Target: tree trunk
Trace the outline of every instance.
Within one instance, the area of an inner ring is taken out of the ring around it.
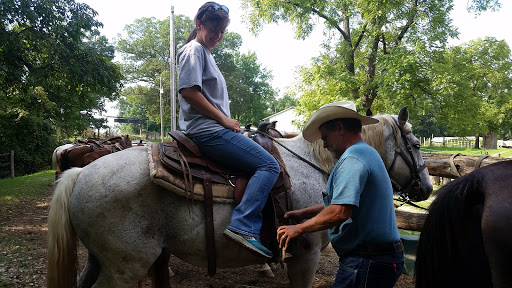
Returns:
[[[479,156],[463,155],[459,154],[454,157],[454,154],[436,153],[422,153],[423,159],[431,176],[437,176],[449,178],[457,178],[465,175],[471,172],[476,168],[486,166],[497,162],[511,160],[507,158],[494,157],[490,156]],[[453,166],[455,167],[455,171],[453,171],[451,163],[453,157]]]
[[[416,212],[399,210],[395,209],[396,216],[396,220],[398,228],[407,230],[416,231],[421,231],[426,218],[428,214],[427,212]]]

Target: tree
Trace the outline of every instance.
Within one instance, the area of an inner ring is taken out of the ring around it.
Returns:
[[[393,82],[392,90],[397,91],[412,91],[403,93],[414,96],[414,89],[421,90],[421,84],[428,83],[429,79],[424,79],[422,62],[411,59],[416,55],[427,54],[426,62],[443,49],[448,38],[456,36],[456,30],[451,25],[449,14],[453,6],[451,0],[437,1],[408,1],[342,0],[330,1],[296,0],[285,1],[275,0],[243,0],[248,16],[247,18],[253,32],[257,33],[265,23],[276,23],[286,21],[294,25],[297,38],[306,38],[317,23],[323,22],[326,38],[322,55],[318,56],[309,67],[303,67],[301,74],[303,82],[299,90],[304,91],[301,97],[299,110],[308,116],[320,106],[334,100],[347,99],[354,101],[364,111],[371,109],[374,102],[380,94],[383,84]],[[474,0],[470,10],[478,12],[499,7],[499,1]],[[404,75],[403,81],[398,83],[388,80],[399,75]],[[382,106],[386,106],[384,98]]]
[[[271,105],[271,107],[272,111],[269,113],[273,114],[286,109],[293,106],[297,106],[298,104],[298,100],[294,98],[291,94],[285,93],[282,97],[275,99]]]
[[[15,147],[19,173],[34,172],[41,168],[40,163],[48,163],[57,140],[56,133],[64,138],[86,128],[90,122],[79,111],[102,111],[105,99],[115,100],[122,76],[118,67],[113,63],[114,49],[98,31],[101,23],[94,19],[96,12],[87,5],[70,0],[58,0],[24,1],[0,1],[0,80],[0,147]],[[33,132],[40,129],[38,133]]]
[[[490,131],[501,132],[510,129],[512,125],[512,121],[509,116],[512,115],[512,57],[510,49],[505,41],[501,41],[488,37],[446,50],[441,61],[432,68],[435,76],[432,87],[436,99],[434,106],[436,113],[436,118],[439,124],[447,127],[449,133],[462,136],[484,134]]]

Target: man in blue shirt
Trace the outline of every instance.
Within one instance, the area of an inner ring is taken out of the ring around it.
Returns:
[[[393,287],[403,270],[403,252],[395,217],[392,186],[384,164],[377,151],[362,140],[361,126],[378,123],[377,119],[360,115],[356,111],[354,103],[349,101],[340,101],[324,105],[311,116],[304,129],[303,136],[306,140],[313,142],[321,138],[325,148],[332,152],[338,160],[328,180],[324,200],[324,204],[299,210],[288,212],[286,216],[298,219],[310,219],[298,225],[282,226],[278,229],[277,238],[281,247],[288,248],[289,240],[305,233],[328,229],[330,241],[339,258],[340,264],[333,287]]]

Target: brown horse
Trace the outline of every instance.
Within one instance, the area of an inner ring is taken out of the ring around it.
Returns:
[[[512,161],[503,161],[481,168],[451,182],[439,190],[436,198],[430,206],[428,215],[425,221],[418,245],[415,267],[416,283],[416,288],[469,287],[492,287],[497,288],[512,287],[512,273],[509,265],[512,257]]]
[[[112,137],[104,141],[90,139],[84,140],[78,140],[72,145],[68,144],[55,148],[53,156],[53,166],[56,171],[56,179],[63,172],[74,167],[84,167],[100,157],[132,147],[132,142],[128,135],[124,136],[118,136]]]

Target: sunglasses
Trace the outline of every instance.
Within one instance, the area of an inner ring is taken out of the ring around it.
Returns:
[[[207,11],[215,11],[222,10],[227,14],[229,14],[229,10],[225,5],[221,5],[216,3],[213,3],[211,4],[199,14],[198,14],[197,18],[200,19],[206,12]]]

